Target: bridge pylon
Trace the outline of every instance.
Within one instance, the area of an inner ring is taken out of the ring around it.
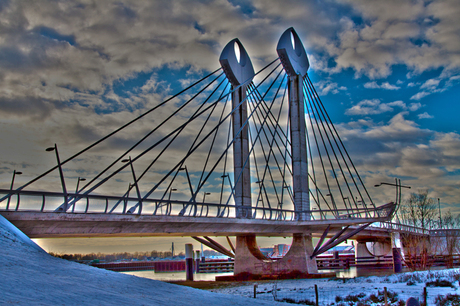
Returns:
[[[305,114],[303,88],[303,79],[309,67],[309,63],[303,46],[294,29],[290,28],[284,32],[278,43],[277,51],[284,69],[289,77],[288,85],[289,105],[289,114],[291,145],[293,185],[295,220],[304,221],[311,219],[310,209],[308,169]],[[248,54],[238,39],[234,39],[227,44],[220,57],[220,63],[228,79],[232,85],[233,131],[234,141],[233,146],[236,218],[251,218],[251,181],[249,166],[248,113],[246,91],[254,76],[254,70]],[[273,275],[284,275],[304,277],[309,274],[318,273],[316,261],[312,256],[314,251],[311,234],[293,233],[293,240],[290,251],[283,259],[273,261],[263,255],[257,247],[255,234],[246,235],[237,237],[235,260],[235,277],[253,278],[268,274]]]
[[[232,109],[235,110],[232,115],[233,139],[234,137],[233,148],[234,178],[235,185],[234,190],[234,195],[237,218],[252,218],[251,207],[252,203],[251,196],[251,187],[249,141],[248,115],[247,88],[255,75],[252,63],[246,51],[241,43],[237,38],[228,43],[222,52],[219,60],[224,71],[228,79],[232,86]]]

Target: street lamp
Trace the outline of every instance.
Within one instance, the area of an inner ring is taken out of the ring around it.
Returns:
[[[137,180],[134,169],[132,160],[130,156],[129,157],[128,159],[124,159],[120,162],[125,163],[129,163],[130,167],[131,167],[133,179],[134,181],[134,185],[136,188],[137,195],[139,202],[128,210],[128,214],[132,214],[135,210],[138,205],[141,205],[141,197],[140,190],[138,185]],[[139,215],[142,209],[142,206],[140,206],[139,211]]]
[[[395,184],[383,182],[380,183],[373,186],[376,187],[380,187],[382,185],[386,185],[399,187],[411,189],[411,186],[407,186]]]
[[[185,166],[179,168],[179,172],[180,171],[186,170],[185,171],[187,178],[187,179],[189,186],[189,188],[193,199],[195,202],[195,194],[194,194],[192,185],[191,180],[189,175],[188,170],[186,165],[183,165]]]
[[[77,182],[75,194],[76,193],[77,195],[79,187],[79,183],[82,181],[86,181],[86,178],[84,178],[78,177]]]
[[[13,190],[13,188],[15,177],[16,175],[20,175],[23,173],[15,170],[13,172],[12,182],[11,183],[10,190]],[[8,197],[6,209],[7,211],[9,208],[9,206],[11,197],[12,196]]]
[[[171,193],[174,191],[178,191],[177,190],[176,188],[170,188],[169,193],[168,201],[170,201],[171,197]]]
[[[62,205],[56,210],[58,211],[62,211],[66,212],[68,208],[68,202],[67,191],[65,183],[64,177],[60,160],[58,151],[57,144],[55,144],[54,147],[50,147],[46,148],[46,151],[49,152],[55,151],[56,157],[60,175],[61,183],[63,191],[64,197],[64,203],[62,207]]]
[[[206,195],[210,195],[212,193],[206,192],[204,192],[203,201],[204,204],[205,202]]]
[[[379,187],[383,185],[395,186],[396,188],[396,198],[395,200],[397,207],[394,213],[395,214],[398,221],[399,223],[399,218],[397,214],[396,214],[399,209],[399,205],[401,204],[401,188],[404,188],[411,189],[411,186],[407,186],[401,185],[401,180],[396,178],[395,179],[396,184],[382,182],[379,184],[374,185],[374,187]]]
[[[438,198],[439,215],[440,230],[441,228],[442,230],[442,218],[440,204],[440,198]]]
[[[166,215],[168,215],[168,211],[169,211],[172,211],[172,205],[170,201],[171,199],[171,195],[173,191],[177,191],[177,189],[175,188],[170,188],[169,193],[168,200],[168,204],[170,208],[169,210],[168,209],[167,207],[166,211]]]
[[[77,182],[75,194],[76,195],[78,194],[79,184],[82,181],[86,181],[86,178],[84,178],[78,177]],[[75,195],[75,199],[73,203],[72,210],[72,214],[75,210],[76,202],[77,201],[77,197]]]
[[[345,203],[345,200],[348,200],[349,205],[351,208],[351,203],[349,197],[344,197],[343,199]]]

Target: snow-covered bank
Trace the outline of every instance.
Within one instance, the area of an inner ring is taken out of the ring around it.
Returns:
[[[66,261],[49,255],[34,244],[29,238],[19,231],[0,215],[0,286],[1,290],[0,299],[0,304],[29,305],[191,305],[270,305],[279,304],[272,301],[255,300],[239,296],[232,296],[165,283],[157,281],[109,271]]]
[[[291,280],[283,280],[270,282],[252,283],[248,283],[229,288],[211,289],[216,292],[249,297],[254,295],[254,284],[258,284],[257,291],[257,299],[260,300],[274,301],[273,291],[276,291],[276,300],[288,299],[292,301],[299,301],[304,300],[315,301],[315,283],[318,287],[320,305],[342,305],[357,305],[357,303],[343,302],[347,296],[360,296],[358,301],[362,301],[373,294],[377,296],[379,291],[383,293],[384,287],[387,287],[388,291],[393,293],[397,293],[397,301],[401,300],[405,302],[410,296],[422,300],[423,289],[427,282],[439,280],[447,280],[453,284],[456,288],[446,287],[427,287],[428,297],[427,301],[428,305],[435,305],[435,299],[437,295],[460,294],[459,284],[460,276],[460,269],[448,269],[444,270],[415,272],[410,272],[386,276],[357,277],[352,279],[313,279]],[[381,303],[369,303],[369,305],[384,305]],[[396,301],[388,305],[399,305]]]

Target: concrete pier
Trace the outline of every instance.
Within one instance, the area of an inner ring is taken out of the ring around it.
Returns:
[[[193,256],[194,258],[193,244],[186,244],[185,247],[186,257],[185,261],[186,265],[186,280],[189,281],[193,281],[194,267]]]

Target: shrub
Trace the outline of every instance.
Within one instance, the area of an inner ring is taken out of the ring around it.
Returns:
[[[434,281],[426,282],[426,286],[429,287],[450,287],[455,289],[455,287],[452,283],[452,282],[445,280],[437,279]]]
[[[448,294],[445,296],[438,295],[435,299],[436,306],[456,306],[460,305],[460,296],[456,294]]]

